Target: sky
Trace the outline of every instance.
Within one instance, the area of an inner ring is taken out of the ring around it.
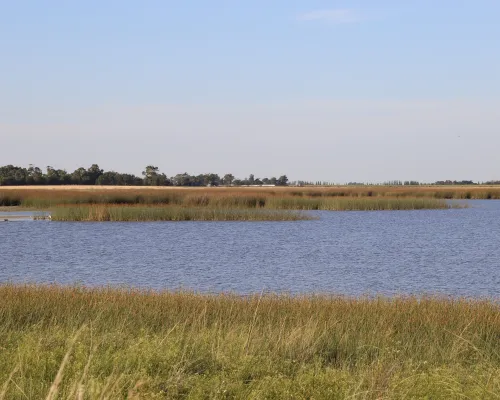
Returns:
[[[391,180],[417,180],[427,182],[447,179],[483,181],[500,178],[500,3],[496,0],[357,0],[332,1],[308,0],[200,0],[14,1],[0,0],[0,164],[49,166],[71,170],[96,163],[103,169],[140,174],[146,165],[156,165],[169,176],[179,173],[232,173],[240,178],[287,175],[290,180],[380,182]]]

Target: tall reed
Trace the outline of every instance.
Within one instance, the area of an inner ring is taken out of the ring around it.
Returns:
[[[319,210],[342,211],[355,211],[402,210],[439,209],[451,208],[445,201],[431,198],[386,198],[382,197],[378,198],[348,197],[315,197],[311,198],[297,197],[286,197],[275,197],[271,198],[266,201],[266,207],[276,209],[301,210]]]
[[[189,208],[176,206],[158,207],[124,206],[93,205],[86,206],[57,207],[53,209],[51,217],[53,221],[94,221],[98,222],[111,221],[218,221],[288,221],[309,220],[315,217],[303,213],[285,210],[244,209],[222,208],[194,207]]]
[[[102,189],[92,187],[77,190],[69,188],[48,190],[38,188],[10,189],[0,188],[0,206],[20,206],[28,208],[47,209],[57,205],[86,204],[144,205],[165,205],[204,206],[246,208],[260,208],[265,207],[267,203],[275,198],[291,198],[315,200],[321,199],[326,201],[331,198],[367,199],[394,198],[457,199],[500,199],[500,188],[483,186],[433,187],[390,187],[378,186],[356,187],[342,186],[344,187],[320,188],[201,188],[196,189],[176,188],[163,188],[151,189],[146,187],[127,189],[122,188]]]
[[[122,205],[181,206],[189,208],[198,207],[248,209],[266,208],[270,209],[335,210],[399,210],[448,208],[447,204],[443,199],[449,197],[446,192],[439,192],[438,198],[422,196],[416,197],[401,196],[396,192],[388,192],[383,195],[357,196],[352,193],[345,196],[332,196],[330,191],[313,191],[309,190],[301,192],[286,190],[278,191],[254,190],[247,192],[241,190],[223,189],[219,188],[210,190],[167,189],[163,190],[142,190],[70,191],[27,190],[21,191],[0,191],[0,205],[8,206],[15,205],[35,209],[49,209],[62,205]]]

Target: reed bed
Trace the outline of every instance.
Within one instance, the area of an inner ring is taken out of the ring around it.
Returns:
[[[285,189],[277,190],[269,190],[265,189],[246,191],[239,189],[216,188],[203,190],[172,189],[168,190],[115,190],[74,190],[70,191],[44,190],[0,191],[0,206],[17,206],[23,208],[44,210],[63,205],[118,205],[167,206],[193,208],[194,207],[246,209],[265,208],[269,209],[318,210],[401,210],[424,209],[438,209],[448,207],[446,202],[441,198],[427,197],[415,197],[399,196],[393,193],[389,196],[340,196],[334,195],[330,192],[310,191],[297,192]]]
[[[224,208],[192,207],[191,208],[174,206],[160,207],[122,206],[91,205],[87,206],[55,207],[52,212],[51,217],[52,221],[99,222],[116,221],[131,222],[158,221],[289,221],[310,220],[315,218],[313,216],[299,212],[284,210],[250,209]]]
[[[230,198],[247,197],[257,199],[285,196],[310,198],[323,197],[384,197],[393,198],[397,197],[449,199],[500,199],[500,186],[466,186],[345,186],[323,187],[245,187],[195,188],[173,187],[127,187],[69,186],[39,187],[35,186],[19,187],[0,187],[0,206],[10,206],[14,205],[37,208],[63,204],[93,204],[97,203],[122,204],[182,204],[187,196],[192,202],[196,198],[208,197],[213,198],[223,197]]]
[[[275,197],[269,199],[266,203],[266,207],[277,209],[300,210],[318,210],[341,211],[370,211],[393,210],[410,210],[433,209],[444,209],[452,207],[446,201],[432,198],[386,198],[382,197],[378,198],[342,197],[331,198],[327,197],[308,198],[300,197]]]
[[[298,212],[304,210],[320,210],[343,211],[361,210],[365,211],[386,210],[401,210],[442,209],[451,207],[444,201],[435,199],[418,199],[404,198],[390,199],[386,198],[374,199],[352,198],[331,198],[314,199],[286,197],[277,197],[268,199],[259,204],[258,200],[254,203],[232,202],[232,198],[218,198],[216,202],[207,197],[206,201],[198,198],[196,202],[187,202],[190,206],[124,206],[100,204],[71,206],[57,206],[52,208],[51,217],[53,221],[73,221],[77,222],[90,221],[102,222],[107,221],[258,221],[293,221],[314,219],[314,216]]]
[[[51,398],[74,399],[117,398],[216,399],[312,399],[392,399],[413,398],[446,399],[452,398],[495,399],[500,391],[500,358],[498,347],[500,332],[500,307],[493,301],[440,298],[348,298],[325,296],[254,295],[243,297],[229,294],[207,295],[184,292],[158,292],[124,289],[46,286],[20,286],[5,284],[0,287],[0,399],[34,399]]]
[[[388,197],[392,198],[396,197],[419,198],[454,199],[474,199],[478,200],[495,199],[500,199],[500,188],[497,186],[400,186],[359,186],[355,187],[345,186],[337,186],[339,187],[317,188],[301,188],[298,190],[288,189],[290,194],[294,196],[305,197]]]

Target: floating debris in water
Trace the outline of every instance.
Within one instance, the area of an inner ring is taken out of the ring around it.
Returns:
[[[32,219],[35,220],[51,220],[51,216],[50,214],[48,215],[36,215],[32,216]]]

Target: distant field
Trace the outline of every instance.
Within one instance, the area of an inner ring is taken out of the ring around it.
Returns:
[[[0,190],[99,190],[205,190],[209,189],[216,190],[278,190],[282,191],[299,190],[307,191],[311,190],[316,191],[330,191],[347,190],[356,192],[365,190],[409,192],[418,191],[435,191],[464,190],[468,191],[487,190],[500,190],[500,185],[444,185],[440,186],[432,185],[408,186],[350,185],[326,186],[276,186],[272,187],[268,186],[260,187],[243,186],[233,187],[217,187],[209,188],[202,186],[185,186],[181,187],[177,186],[142,186],[90,185],[46,185],[34,186],[26,185],[24,186],[0,186]]]
[[[439,186],[351,186],[344,185],[323,187],[312,186],[308,187],[286,187],[282,186],[268,187],[206,187],[202,186],[190,187],[166,186],[109,186],[87,185],[43,185],[41,186],[0,186],[0,196],[3,191],[40,192],[45,191],[68,192],[130,192],[145,193],[201,191],[208,194],[225,193],[235,194],[240,193],[255,193],[303,196],[376,197],[425,197],[467,199],[500,199],[500,185],[477,185],[471,186],[467,185]]]
[[[324,198],[389,198],[393,199],[404,198],[464,199],[500,199],[500,186],[349,186],[315,187],[215,187],[112,186],[60,185],[62,186],[8,186],[0,187],[0,206],[17,205],[28,205],[20,202],[39,200],[39,204],[50,200],[51,204],[64,203],[71,203],[74,199],[78,204],[85,203],[87,198],[89,203],[101,202],[120,203],[121,199],[125,204],[149,202],[170,204],[180,198],[205,196],[211,198],[231,197],[235,198],[248,196],[260,199],[279,198],[301,198],[305,199]],[[17,199],[19,204],[6,204],[6,200],[1,199]]]

